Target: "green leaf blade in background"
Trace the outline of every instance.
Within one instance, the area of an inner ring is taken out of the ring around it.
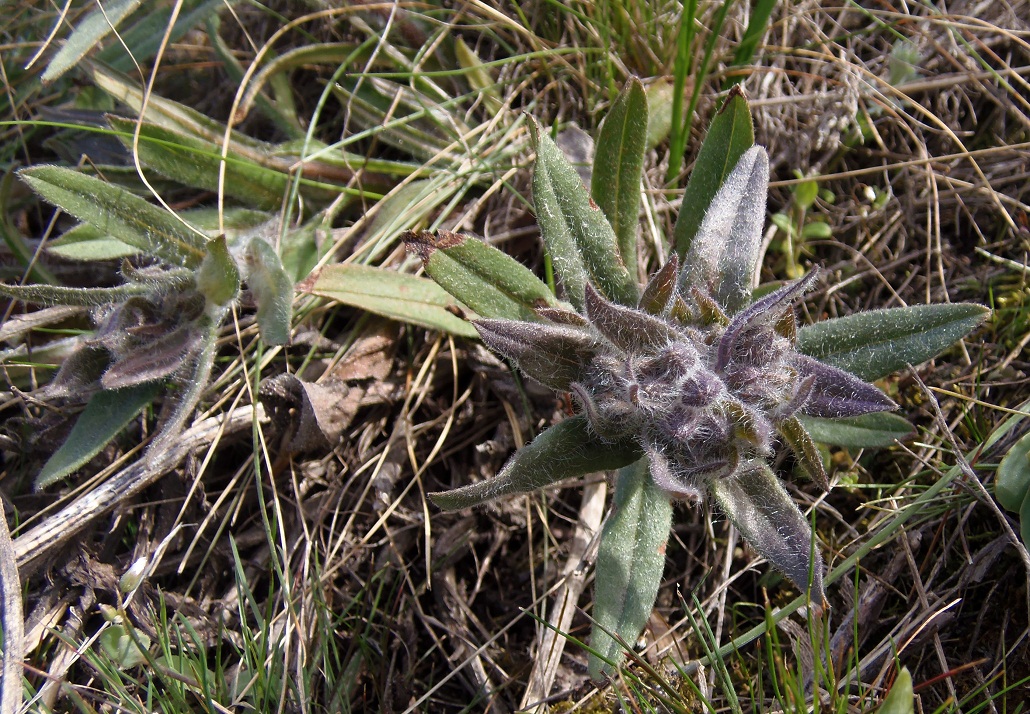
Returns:
[[[681,258],[687,253],[700,227],[709,205],[724,181],[743,155],[754,143],[754,133],[751,115],[746,98],[740,88],[734,88],[714,118],[700,149],[684,193],[682,205],[674,230],[674,243],[676,252]]]
[[[798,418],[815,441],[825,444],[854,448],[880,448],[893,445],[896,441],[905,439],[914,433],[914,428],[904,417],[888,412],[877,412],[854,417],[835,419],[827,419],[800,415]]]
[[[867,381],[881,378],[909,365],[917,365],[936,356],[977,328],[989,315],[990,309],[975,304],[958,303],[952,304],[918,305],[869,311],[804,326],[798,332],[798,351],[849,372]]]
[[[554,142],[535,121],[530,121],[530,130],[537,153],[533,177],[534,202],[543,239],[565,287],[570,301],[578,310],[582,310],[586,283],[590,281],[610,300],[626,305],[635,305],[639,296],[636,282],[627,270],[620,256],[615,234],[601,210],[592,203],[579,176]]]
[[[1012,512],[1019,512],[1030,493],[1030,431],[1021,437],[1010,449],[1002,459],[998,467],[995,478],[995,493],[998,501],[1003,507]]]
[[[432,280],[381,268],[351,264],[336,264],[328,266],[301,283],[297,288],[303,292],[320,296],[399,321],[464,337],[478,339],[478,333],[472,324],[455,313],[462,311],[462,306],[446,291]]]
[[[633,439],[619,442],[604,441],[594,434],[585,417],[581,414],[563,420],[548,428],[527,445],[515,452],[496,477],[448,491],[429,494],[430,499],[443,510],[451,511],[474,507],[505,496],[528,493],[568,478],[623,467],[639,459],[642,454]]]
[[[440,230],[434,234],[428,231],[410,232],[404,236],[408,249],[419,255],[427,272],[435,282],[483,318],[531,321],[538,319],[534,308],[545,306],[558,308],[559,304],[549,288],[526,267],[505,253],[470,235]]]
[[[174,265],[190,267],[198,265],[205,255],[204,236],[192,230],[165,209],[158,207],[122,188],[71,169],[57,166],[42,165],[20,170],[19,175],[36,193],[54,205],[122,242]]]
[[[668,495],[656,486],[649,472],[648,460],[644,459],[620,470],[612,512],[602,532],[595,572],[595,599],[591,637],[590,675],[595,680],[612,671],[610,662],[619,663],[624,655],[624,647],[610,635],[615,634],[632,646],[645,626],[654,606],[665,565],[665,549],[671,526],[673,507]]]
[[[34,482],[34,488],[39,491],[63,478],[87,463],[95,456],[154,399],[159,390],[160,382],[149,382],[121,389],[99,391],[93,396],[79,417],[65,441],[45,464]]]
[[[64,45],[53,58],[41,77],[43,84],[50,83],[78,64],[83,57],[117,28],[119,24],[140,6],[142,0],[108,0],[103,7],[97,7],[78,23]]]
[[[637,275],[637,260],[641,178],[648,133],[648,99],[640,81],[633,77],[615,102],[601,126],[596,145],[591,182],[591,196],[604,213],[615,233],[620,254],[630,275]]]
[[[275,250],[263,239],[255,237],[248,244],[244,252],[244,261],[246,280],[257,306],[256,318],[262,339],[267,345],[284,345],[288,343],[292,326],[292,307],[294,295],[294,282],[286,272]],[[236,266],[234,262],[226,269],[230,271]],[[225,256],[232,263],[231,256]]]

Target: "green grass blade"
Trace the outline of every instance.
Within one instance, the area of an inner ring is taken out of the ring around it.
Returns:
[[[533,179],[534,202],[541,233],[572,303],[578,309],[582,309],[586,282],[590,281],[610,300],[626,305],[635,305],[638,298],[637,286],[621,259],[614,232],[601,210],[593,205],[578,174],[555,143],[534,121],[530,121],[530,129],[537,155]]]
[[[160,386],[158,382],[151,382],[117,390],[106,390],[98,392],[93,396],[79,417],[66,440],[45,464],[34,482],[35,490],[41,490],[63,478],[82,466],[99,453],[123,428],[129,424],[156,395]]]
[[[197,266],[205,254],[204,237],[193,231],[171,214],[124,189],[71,169],[55,166],[36,166],[19,171],[19,176],[38,194],[51,203],[81,220],[94,226],[122,242],[174,265]]]
[[[79,22],[60,51],[54,56],[40,79],[45,83],[50,83],[78,64],[83,57],[117,28],[119,24],[139,7],[141,0],[108,0],[103,7],[97,7]]]
[[[601,127],[596,146],[591,185],[591,196],[604,213],[616,235],[619,251],[630,275],[637,275],[637,253],[641,180],[648,130],[648,106],[646,94],[639,80],[632,78],[607,115]]]
[[[766,31],[771,14],[776,4],[776,0],[757,0],[752,7],[747,27],[742,38],[732,61],[731,66],[739,66],[748,64],[751,60],[758,45]],[[724,85],[724,89],[744,81],[747,75],[739,74],[728,79]]]
[[[865,380],[879,379],[909,365],[917,365],[937,355],[978,327],[991,311],[980,305],[960,303],[953,304],[922,305],[869,311],[806,326],[798,331],[798,348],[800,352],[847,371]]]
[[[472,236],[440,230],[434,234],[428,231],[406,233],[407,248],[419,255],[428,274],[449,293],[480,315],[487,318],[531,321],[537,320],[535,307],[548,306],[555,307],[559,304],[548,287],[526,267],[503,252]]]
[[[733,90],[715,116],[700,150],[685,191],[682,205],[674,231],[674,243],[677,254],[682,258],[690,248],[712,199],[745,152],[754,144],[754,133],[751,115],[746,99],[739,88]]]
[[[673,508],[668,495],[656,486],[649,473],[649,461],[643,459],[620,470],[612,512],[602,532],[595,573],[595,599],[591,640],[592,653],[589,660],[590,676],[596,680],[613,668],[607,663],[622,661],[623,647],[612,635],[618,635],[625,643],[635,642],[651,614],[665,567],[665,545],[669,536]]]
[[[463,307],[441,287],[431,280],[390,270],[351,264],[330,265],[297,286],[300,291],[327,298],[399,321],[470,338],[478,338],[478,332],[467,320],[458,316]]]

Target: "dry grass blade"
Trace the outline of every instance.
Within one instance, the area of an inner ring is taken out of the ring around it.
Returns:
[[[15,553],[7,523],[3,502],[0,500],[0,622],[3,632],[3,651],[0,663],[0,714],[14,714],[20,709],[22,690],[22,670],[24,622],[22,608],[21,586]]]
[[[61,511],[16,538],[14,544],[16,562],[21,569],[48,555],[74,537],[95,519],[142,490],[179,465],[188,453],[212,444],[224,435],[240,431],[265,418],[263,409],[260,405],[256,408],[249,406],[239,407],[225,417],[212,417],[195,423],[165,449],[129,466],[89,493],[75,500]]]

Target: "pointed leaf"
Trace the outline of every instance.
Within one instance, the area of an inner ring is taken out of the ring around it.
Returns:
[[[781,571],[804,592],[811,580],[811,598],[818,604],[826,603],[823,588],[823,564],[821,554],[808,523],[790,496],[768,466],[763,463],[753,463],[729,477],[712,479],[710,485],[711,493],[721,509],[755,550]]]
[[[620,663],[624,655],[624,648],[610,634],[615,634],[631,646],[636,641],[651,615],[665,566],[665,549],[670,530],[673,510],[669,497],[651,479],[646,458],[620,470],[612,511],[602,532],[595,573],[595,600],[590,644],[595,653],[590,654],[589,673],[596,680],[613,669],[611,663]]]
[[[573,305],[579,310],[583,307],[584,284],[589,280],[610,300],[627,305],[635,305],[638,298],[636,285],[620,257],[615,234],[601,210],[591,201],[579,176],[552,139],[531,119],[530,129],[537,154],[533,179],[534,202],[543,239]]]
[[[131,351],[128,355],[112,364],[101,377],[101,385],[108,390],[116,390],[154,381],[170,376],[179,370],[190,355],[196,352],[203,339],[202,331],[196,328],[193,323],[188,323],[178,328],[170,331],[156,340]]]
[[[150,403],[157,394],[159,387],[158,383],[152,382],[119,390],[98,392],[91,399],[79,417],[66,440],[46,463],[34,483],[34,489],[40,490],[68,475],[88,462]]]
[[[745,96],[739,88],[735,86],[715,116],[700,149],[685,191],[681,208],[674,231],[675,252],[682,258],[690,249],[712,200],[725,180],[744,154],[754,143],[754,133],[750,111]]]
[[[77,64],[88,52],[118,27],[121,22],[139,7],[141,0],[110,0],[103,5],[93,10],[84,18],[77,22],[74,30],[60,51],[53,57],[41,78],[44,84],[55,80]]]
[[[887,412],[875,412],[859,416],[840,419],[826,419],[798,414],[798,419],[816,442],[852,448],[879,448],[893,445],[896,440],[902,440],[914,434],[914,428],[904,417]]]
[[[706,211],[703,221],[686,254],[681,275],[681,287],[698,286],[705,288],[731,314],[740,310],[750,303],[762,240],[769,173],[768,157],[763,147],[755,146],[745,152],[732,172],[728,175]]]
[[[1001,505],[1012,512],[1019,512],[1030,493],[1030,432],[1023,435],[1001,460],[996,473],[995,484],[996,497]]]
[[[440,230],[434,234],[428,231],[406,233],[404,237],[408,249],[419,255],[428,274],[447,291],[478,314],[489,318],[532,321],[537,319],[536,309],[540,307],[558,307],[559,303],[548,287],[527,268],[506,254],[471,235]]]
[[[962,303],[954,304],[921,305],[864,312],[845,317],[827,320],[800,328],[798,335],[798,351],[867,380],[879,379],[910,364],[914,366],[934,357],[971,332],[982,323],[989,313],[988,309],[980,305]]]
[[[604,213],[615,233],[620,253],[630,275],[637,275],[637,257],[641,176],[647,139],[648,117],[647,97],[639,80],[633,76],[612,106],[601,126],[597,140],[591,182],[591,196]]]
[[[454,490],[429,494],[431,500],[441,509],[450,511],[474,507],[504,496],[527,493],[568,478],[624,466],[640,459],[640,450],[633,440],[618,442],[606,442],[594,435],[583,415],[576,415],[557,423],[538,435],[532,442],[516,452],[508,461],[495,478],[468,485]]]
[[[640,299],[638,307],[647,312],[654,315],[661,315],[668,309],[672,299],[676,294],[676,282],[678,274],[678,259],[674,253],[669,259],[649,280]]]
[[[911,675],[906,667],[901,668],[889,692],[879,710],[877,714],[915,714],[915,705],[913,683]]]
[[[54,166],[36,166],[19,171],[19,176],[37,193],[49,202],[96,228],[125,243],[174,265],[194,266],[200,263],[205,253],[203,236],[191,230],[175,216],[122,188],[71,169]]]
[[[843,370],[833,367],[801,354],[796,354],[794,358],[794,365],[802,378],[815,377],[810,393],[801,408],[801,412],[806,415],[827,418],[853,417],[874,412],[889,411],[899,408],[894,402],[876,387]]]
[[[254,238],[248,243],[244,256],[247,283],[254,297],[257,307],[256,318],[262,340],[271,345],[283,345],[288,343],[292,324],[292,306],[294,294],[294,282],[285,271],[275,250],[261,238]]]
[[[608,301],[595,290],[592,285],[587,284],[585,294],[585,309],[591,324],[605,337],[615,345],[626,351],[655,350],[678,339],[678,335],[674,328],[662,319],[632,308],[619,305]]]
[[[598,341],[587,331],[576,327],[505,320],[473,320],[485,344],[493,350],[516,362],[519,368],[529,376],[544,385],[559,391],[568,391],[572,382],[582,381],[590,364],[598,349]]]
[[[792,450],[799,465],[813,480],[822,490],[829,490],[829,484],[822,458],[812,437],[805,428],[804,424],[796,417],[791,417],[778,424],[778,430]]]
[[[462,306],[441,287],[429,279],[384,269],[352,264],[337,264],[328,266],[302,282],[298,287],[300,291],[324,297],[400,321],[469,338],[478,338],[478,333],[468,321],[459,316],[463,313]]]

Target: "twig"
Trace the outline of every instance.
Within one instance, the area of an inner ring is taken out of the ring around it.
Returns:
[[[0,714],[15,714],[20,707],[22,690],[23,633],[24,625],[19,574],[15,562],[15,554],[7,523],[2,500],[0,500],[0,625],[2,625],[4,646],[0,674]]]
[[[587,578],[587,562],[596,549],[607,489],[607,483],[602,480],[585,487],[575,534],[565,566],[562,581],[555,594],[548,620],[550,627],[544,628],[538,652],[525,694],[520,705],[520,709],[528,709],[537,703],[545,701],[551,691],[567,639],[559,633],[568,632]],[[542,703],[539,709],[545,709]]]
[[[97,517],[156,482],[159,478],[173,469],[192,451],[210,443],[225,433],[231,433],[250,427],[253,419],[265,420],[265,412],[260,404],[257,408],[247,405],[238,408],[228,417],[211,417],[195,424],[164,450],[132,464],[92,491],[20,536],[13,543],[16,562],[19,568],[23,568],[32,561],[49,553],[76,535]]]

